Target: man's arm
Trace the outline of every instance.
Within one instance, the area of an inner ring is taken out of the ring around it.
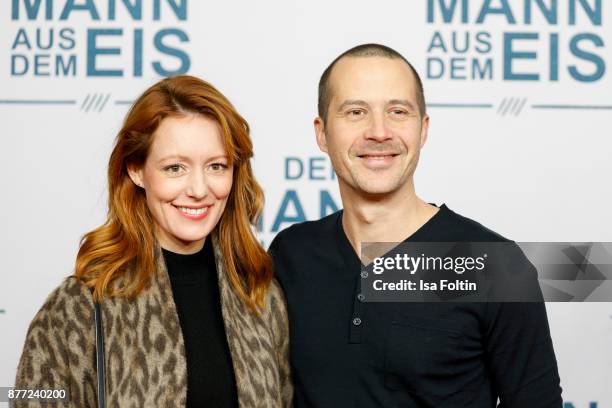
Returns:
[[[539,284],[537,271],[516,243],[509,243],[494,254],[500,261],[493,272],[493,285],[490,295],[491,302],[485,304],[485,348],[487,364],[492,376],[496,394],[499,396],[501,408],[527,407],[532,408],[562,408],[560,380],[547,318],[546,310]]]
[[[562,408],[560,380],[544,303],[540,302],[524,303],[509,303],[487,303],[487,331],[485,335],[486,360],[493,377],[496,392],[500,399],[500,408],[528,407],[533,408]]]

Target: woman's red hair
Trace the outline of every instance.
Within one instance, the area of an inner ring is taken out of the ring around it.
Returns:
[[[118,135],[109,161],[108,172],[109,209],[106,223],[83,236],[77,257],[75,275],[94,291],[94,299],[118,296],[134,298],[144,289],[156,271],[156,239],[154,233],[154,222],[147,206],[144,191],[133,183],[128,174],[128,166],[140,167],[145,163],[155,130],[164,118],[194,113],[204,115],[217,121],[221,129],[229,164],[233,166],[233,185],[223,214],[215,230],[217,234],[226,272],[237,295],[254,311],[263,306],[265,294],[273,276],[271,259],[255,237],[252,227],[256,224],[263,207],[263,192],[254,178],[250,163],[253,153],[248,124],[225,97],[209,83],[191,76],[178,76],[162,80],[148,89],[132,106]]]

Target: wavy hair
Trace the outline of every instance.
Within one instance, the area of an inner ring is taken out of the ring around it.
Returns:
[[[210,84],[200,79],[186,75],[163,79],[145,91],[132,106],[117,137],[108,165],[108,215],[104,224],[82,236],[76,262],[75,275],[93,290],[95,300],[118,296],[134,298],[145,288],[156,271],[156,239],[154,233],[154,222],[146,203],[145,192],[134,184],[128,174],[128,166],[140,167],[145,163],[155,130],[164,118],[194,113],[212,118],[219,124],[229,162],[233,167],[233,184],[224,212],[215,228],[226,272],[236,294],[255,312],[264,305],[264,298],[273,276],[271,259],[255,237],[252,227],[256,225],[263,207],[263,192],[253,175],[250,160],[253,155],[248,123],[239,114],[225,96]]]

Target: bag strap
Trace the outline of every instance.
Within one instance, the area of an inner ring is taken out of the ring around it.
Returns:
[[[98,403],[98,408],[106,408],[105,395],[105,365],[103,331],[102,312],[99,302],[94,302],[94,316],[95,324],[96,346],[96,367],[97,373],[98,393],[97,397]]]

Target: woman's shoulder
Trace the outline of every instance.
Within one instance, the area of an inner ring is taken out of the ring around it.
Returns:
[[[93,296],[91,290],[79,279],[76,276],[72,275],[65,278],[50,295],[48,299],[56,299],[61,302],[87,303],[93,306]]]
[[[70,322],[77,326],[81,326],[82,322],[89,321],[92,316],[93,304],[93,297],[91,292],[84,283],[74,276],[69,276],[64,279],[49,295],[34,318],[32,325],[39,323],[47,325],[48,324],[56,328],[65,326],[65,324],[56,325],[52,323],[61,321],[66,322]]]
[[[87,287],[74,277],[68,277],[49,295],[29,326],[17,371],[15,385],[20,388],[50,388],[65,389],[72,384],[81,383],[91,377],[94,349],[93,332],[93,303],[92,296]],[[80,398],[85,398],[85,394],[80,394]],[[82,407],[86,404],[76,404]]]
[[[266,315],[268,323],[272,326],[273,331],[279,336],[284,336],[288,330],[288,323],[287,308],[284,293],[280,285],[276,279],[273,279],[269,286],[266,298],[266,304],[262,314]]]
[[[66,347],[76,338],[87,338],[93,336],[93,296],[87,287],[73,275],[64,279],[58,287],[52,291],[34,317],[31,322],[27,332],[24,352],[37,350],[44,346],[56,350],[61,350]]]
[[[284,308],[285,302],[285,297],[282,288],[277,280],[273,277],[268,288],[267,299],[267,307],[276,307],[283,306]]]

